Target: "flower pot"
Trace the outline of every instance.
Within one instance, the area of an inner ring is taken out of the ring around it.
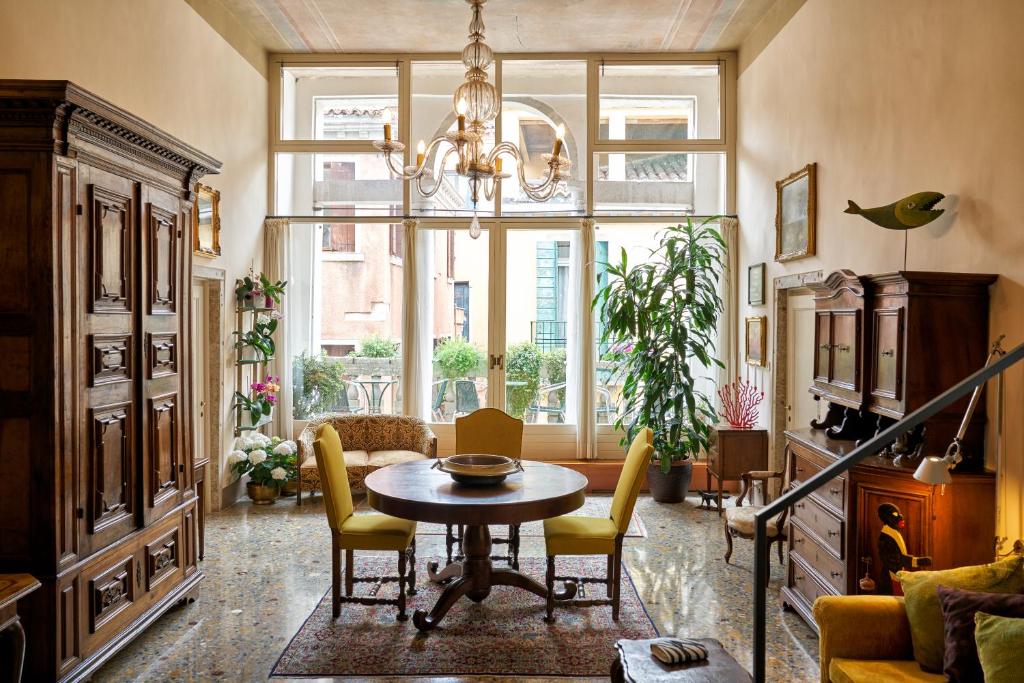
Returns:
[[[279,487],[262,485],[251,482],[247,482],[247,493],[255,505],[268,505],[274,503],[279,494]]]
[[[281,486],[279,495],[289,497],[297,495],[299,483],[297,477],[289,480]]]
[[[264,307],[268,309],[272,309],[274,306],[274,301],[272,297],[268,296],[266,296],[264,302]]]
[[[689,459],[673,463],[667,475],[661,471],[660,463],[651,463],[648,467],[647,480],[652,498],[658,503],[678,503],[683,501],[687,495],[692,477],[693,461]]]

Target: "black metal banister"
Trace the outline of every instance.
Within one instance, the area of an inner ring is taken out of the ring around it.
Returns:
[[[915,428],[953,403],[1024,358],[1024,344],[1021,344],[997,360],[971,375],[881,432],[861,444],[832,464],[810,477],[798,487],[790,490],[758,511],[755,518],[754,599],[754,622],[753,626],[754,644],[753,675],[756,683],[764,683],[766,674],[766,640],[767,590],[770,571],[767,526],[768,520],[803,499],[828,481],[852,468],[867,457],[876,454],[903,434]]]

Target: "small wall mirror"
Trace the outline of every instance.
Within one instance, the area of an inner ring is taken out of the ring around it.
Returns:
[[[202,184],[196,184],[196,200],[193,212],[193,250],[196,255],[213,258],[221,255],[220,235],[221,229],[219,206],[220,200],[220,192]]]

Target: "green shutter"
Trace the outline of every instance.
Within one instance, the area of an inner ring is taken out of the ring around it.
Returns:
[[[601,292],[603,288],[607,286],[608,282],[607,266],[608,264],[608,241],[595,241],[595,269],[596,277],[595,292]],[[608,345],[604,343],[600,343],[601,337],[604,331],[604,326],[599,309],[595,309],[595,337],[599,343],[598,352],[599,358],[605,354],[608,349]]]
[[[557,243],[553,241],[537,242],[536,249],[536,321],[555,321],[557,314]]]

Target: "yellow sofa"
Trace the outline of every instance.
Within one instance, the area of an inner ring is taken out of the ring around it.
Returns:
[[[821,683],[853,683],[885,681],[889,683],[904,683],[915,682],[940,683],[946,681],[945,675],[924,672],[914,659],[910,627],[902,597],[864,595],[860,596],[830,596],[818,598],[813,607],[813,613],[820,631],[819,649]]]

